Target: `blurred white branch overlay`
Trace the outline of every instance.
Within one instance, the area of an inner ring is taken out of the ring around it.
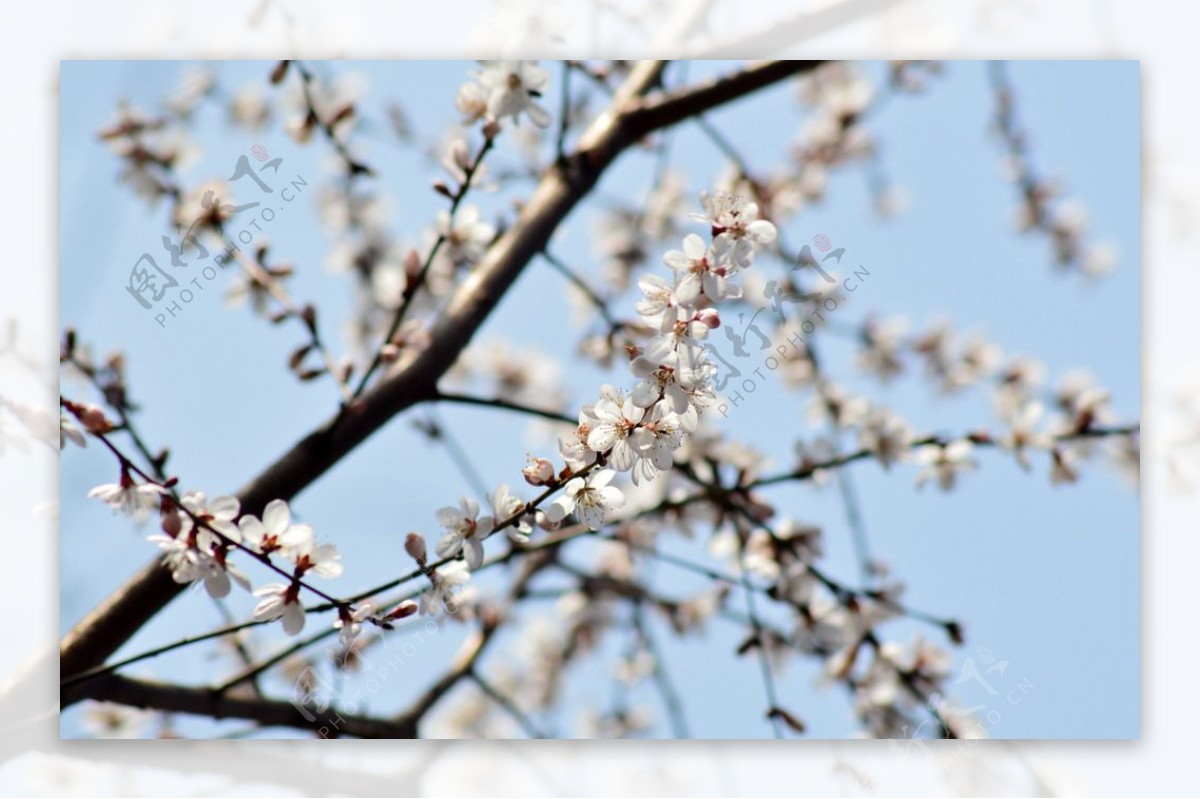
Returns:
[[[658,793],[767,795],[812,793],[899,794],[1007,793],[1188,794],[1196,789],[1189,762],[1194,696],[1183,687],[1194,658],[1188,598],[1177,599],[1199,554],[1195,536],[1196,494],[1170,491],[1167,463],[1196,456],[1182,443],[1196,424],[1195,386],[1184,379],[1200,369],[1194,345],[1200,323],[1190,306],[1199,289],[1197,234],[1199,109],[1188,99],[1196,69],[1189,5],[1122,2],[860,0],[736,3],[726,0],[637,4],[630,0],[440,4],[362,3],[352,10],[316,2],[157,4],[113,1],[105,4],[73,3],[68,13],[48,4],[24,4],[0,34],[8,81],[4,174],[12,187],[3,197],[3,219],[23,221],[24,233],[9,238],[7,290],[0,295],[0,318],[16,320],[25,354],[52,367],[55,348],[55,86],[58,58],[144,55],[156,57],[468,57],[495,54],[528,57],[722,56],[951,57],[1123,57],[1143,59],[1145,132],[1144,247],[1145,414],[1143,740],[1129,745],[981,743],[946,761],[915,748],[899,755],[887,742],[794,745],[786,752],[743,744],[671,744],[635,750],[614,745],[569,746],[420,742],[342,747],[204,742],[176,748],[109,743],[66,747],[57,742],[55,656],[57,561],[53,513],[33,513],[30,504],[56,497],[54,453],[47,449],[0,458],[7,563],[22,565],[0,583],[6,644],[0,658],[0,791],[17,794],[176,795],[259,792],[285,795],[503,792],[515,795]],[[28,403],[49,402],[49,390],[25,370],[5,361],[0,369],[3,395]],[[1193,401],[1175,404],[1188,387]]]

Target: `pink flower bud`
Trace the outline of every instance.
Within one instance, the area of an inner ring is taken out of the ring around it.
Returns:
[[[161,522],[162,531],[172,538],[177,538],[181,531],[182,525],[180,515],[176,510],[171,510],[163,514]]]
[[[404,546],[407,553],[415,560],[419,562],[424,562],[427,556],[426,543],[422,536],[414,532],[410,532],[406,537]]]
[[[718,311],[714,308],[708,308],[698,312],[695,317],[700,322],[710,329],[715,329],[719,327],[721,323]]]
[[[393,363],[399,360],[401,352],[400,348],[394,344],[387,342],[380,349],[380,358],[383,363]]]
[[[106,417],[102,409],[95,405],[88,404],[81,407],[78,417],[83,425],[91,432],[95,434],[101,434],[109,432],[113,429],[112,425]]]
[[[552,481],[554,477],[554,470],[553,466],[549,460],[542,458],[531,458],[529,463],[523,470],[523,474],[527,483],[534,486],[541,486],[546,485]]]
[[[390,620],[396,620],[405,618],[416,613],[419,607],[417,603],[411,600],[405,600],[387,614],[386,618]]]

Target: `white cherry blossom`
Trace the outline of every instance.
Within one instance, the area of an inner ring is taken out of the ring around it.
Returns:
[[[264,509],[261,520],[253,515],[248,514],[239,519],[238,526],[245,544],[256,552],[268,555],[277,552],[286,557],[291,557],[293,551],[301,544],[313,536],[312,528],[302,524],[292,525],[289,505],[284,500],[272,500]]]
[[[600,423],[599,418],[595,415],[594,406],[589,405],[582,408],[579,415],[579,423],[576,429],[560,436],[559,441],[559,450],[567,466],[574,472],[582,471],[596,462],[597,452],[588,445],[588,439],[591,433]]]
[[[262,622],[280,619],[285,633],[294,636],[301,632],[305,624],[306,614],[299,598],[299,584],[270,583],[256,590],[253,595],[261,598],[253,613],[254,620]]]
[[[328,579],[340,576],[344,568],[340,561],[340,555],[333,544],[329,543],[318,544],[311,528],[307,528],[307,534],[296,535],[297,541],[289,547],[289,552],[297,577],[302,577],[309,573]]]
[[[181,505],[188,512],[182,516],[182,536],[186,537],[194,527],[193,517],[200,521],[199,528],[196,532],[197,545],[203,552],[227,541],[236,543],[241,541],[241,533],[235,521],[241,507],[237,498],[226,496],[217,497],[209,501],[203,491],[189,491],[181,498]]]
[[[593,408],[598,421],[587,437],[587,446],[597,452],[609,452],[609,463],[619,471],[626,471],[633,467],[636,455],[630,440],[631,433],[635,430],[645,414],[645,410],[635,405],[631,397],[626,397],[607,384],[602,389],[600,399]]]
[[[97,499],[129,516],[138,520],[144,520],[149,513],[160,506],[162,497],[168,493],[163,487],[154,483],[135,483],[128,472],[122,472],[120,480],[117,484],[106,484],[95,487],[88,492],[88,497]]]
[[[511,541],[522,544],[527,542],[533,527],[533,514],[526,512],[527,503],[519,497],[512,493],[506,484],[502,484],[497,488],[492,497],[491,502],[494,518],[497,524],[510,518],[516,514],[520,513],[517,522],[506,527],[504,531]]]
[[[683,241],[683,250],[669,250],[663,257],[664,263],[674,271],[676,276],[674,295],[679,304],[688,307],[695,307],[704,296],[712,303],[718,302],[725,298],[729,267],[719,261],[717,253],[697,234],[689,234]]]
[[[362,603],[352,611],[341,609],[333,625],[339,634],[339,638],[343,648],[348,648],[361,631],[362,623],[372,617],[376,611],[375,606],[370,603]]]
[[[596,530],[602,525],[607,512],[621,507],[625,501],[624,492],[610,484],[616,473],[610,469],[603,469],[582,477],[572,478],[564,487],[564,495],[555,500],[546,511],[546,518],[553,523],[557,523],[574,511],[580,520],[591,529]]]
[[[547,73],[531,61],[516,60],[484,61],[481,68],[476,74],[478,82],[486,94],[486,107],[489,118],[499,121],[509,116],[517,123],[524,112],[536,126],[545,127],[550,123],[550,114],[535,101],[548,80]]]
[[[479,506],[475,500],[463,497],[458,507],[449,506],[439,509],[436,514],[436,518],[445,531],[436,548],[437,554],[442,558],[453,557],[463,552],[468,565],[472,569],[478,568],[483,562],[483,541],[494,527],[492,516],[478,518]]]
[[[670,469],[673,464],[674,454],[683,441],[683,431],[680,418],[662,402],[655,405],[650,413],[632,434],[632,447],[639,458],[632,468],[632,478],[635,485],[655,478],[659,472]]]
[[[664,333],[673,325],[676,315],[674,310],[679,304],[672,286],[659,275],[650,273],[641,277],[638,282],[638,287],[643,296],[635,305],[635,309],[646,321],[650,326]]]
[[[223,598],[230,593],[233,581],[246,590],[250,590],[250,584],[247,578],[231,564],[226,561],[223,552],[199,549],[184,538],[175,538],[165,535],[152,535],[147,538],[163,551],[165,565],[171,571],[173,580],[180,584],[187,584],[202,580],[209,595],[215,598]]]
[[[707,338],[710,327],[705,318],[690,309],[679,307],[671,324],[662,334],[652,339],[646,347],[643,356],[652,363],[661,364],[665,363],[670,359],[671,353],[688,352],[687,357],[695,359],[699,357],[695,351],[701,348],[699,342]],[[666,317],[671,315],[668,309]]]

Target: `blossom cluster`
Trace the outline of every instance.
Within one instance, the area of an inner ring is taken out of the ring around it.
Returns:
[[[642,277],[636,310],[650,334],[643,346],[631,347],[630,372],[640,381],[629,393],[605,384],[596,402],[582,406],[576,427],[559,437],[559,454],[564,465],[559,471],[545,458],[533,458],[523,473],[528,484],[563,490],[546,508],[537,508],[512,494],[507,486],[500,486],[492,499],[492,515],[479,516],[479,503],[465,497],[458,506],[441,508],[436,516],[443,532],[436,551],[443,559],[462,555],[471,569],[479,568],[484,560],[483,542],[501,528],[516,542],[525,543],[535,525],[552,529],[572,515],[592,531],[601,528],[610,512],[624,505],[624,492],[612,483],[618,473],[629,472],[634,485],[644,485],[672,466],[675,454],[688,434],[696,431],[701,412],[716,398],[713,386],[716,370],[703,346],[708,333],[721,325],[718,303],[742,295],[735,276],[752,265],[756,253],[776,239],[775,225],[759,217],[757,204],[737,195],[721,191],[700,195],[704,213],[693,216],[707,225],[708,239],[693,233],[683,239],[682,248],[668,251],[662,259],[671,272],[671,280],[653,274]]]
[[[297,635],[304,626],[306,615],[300,596],[310,577],[335,578],[344,572],[336,546],[318,542],[311,525],[293,523],[289,504],[279,499],[268,502],[260,516],[242,512],[239,499],[227,495],[211,498],[199,490],[176,494],[174,478],[157,482],[141,471],[109,444],[122,463],[118,482],[96,486],[87,494],[135,520],[144,521],[151,513],[159,513],[161,532],[147,536],[162,552],[163,564],[177,584],[201,584],[209,595],[219,599],[230,595],[233,583],[261,598],[252,615],[257,622],[280,620],[287,634]],[[240,550],[291,579],[262,586],[254,591],[250,580],[229,558],[233,550]],[[64,401],[64,408],[91,434],[101,438],[115,428],[98,406]],[[358,623],[367,617],[369,604],[353,609],[339,606],[339,630],[348,614]],[[86,441],[64,413],[61,420],[63,441],[72,439],[83,445]]]

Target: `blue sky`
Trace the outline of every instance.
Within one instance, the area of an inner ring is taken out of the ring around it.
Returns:
[[[920,326],[939,316],[985,333],[1010,353],[1037,355],[1053,377],[1081,365],[1111,390],[1118,416],[1134,420],[1140,406],[1139,69],[1136,62],[1033,62],[1012,64],[1010,73],[1037,164],[1086,205],[1092,228],[1120,251],[1117,273],[1094,285],[1052,270],[1044,239],[1012,234],[1015,190],[1001,175],[999,145],[987,132],[993,105],[984,64],[952,61],[923,96],[896,98],[874,119],[884,170],[910,197],[909,209],[891,222],[874,219],[864,170],[851,168],[834,175],[826,203],[806,210],[782,229],[791,243],[825,233],[872,276],[837,313],[842,321],[902,314]],[[1139,502],[1137,493],[1097,464],[1074,487],[1050,487],[1043,462],[1029,475],[999,453],[984,452],[980,470],[952,494],[913,491],[913,467],[885,472],[872,462],[854,466],[873,550],[908,586],[909,605],[965,621],[968,641],[954,653],[960,662],[985,648],[1009,663],[1001,682],[1034,686],[1019,705],[998,703],[1003,718],[986,728],[993,738],[1137,737],[1139,716]],[[114,180],[119,165],[94,135],[120,98],[152,108],[177,84],[185,65],[172,62],[63,62],[61,110],[61,319],[101,349],[123,347],[143,432],[152,443],[171,445],[173,469],[188,487],[230,494],[331,412],[336,396],[327,382],[297,386],[283,365],[298,333],[222,307],[216,282],[163,330],[123,290],[129,267],[166,231],[165,209],[150,210]],[[296,512],[339,545],[349,569],[330,589],[345,595],[408,568],[400,543],[409,528],[434,536],[433,511],[468,490],[443,452],[426,442],[408,423],[420,413],[396,419],[295,501]],[[362,156],[383,175],[394,229],[413,241],[444,202],[426,188],[434,172],[416,153],[391,141],[383,119],[386,100],[402,100],[420,136],[434,135],[454,119],[453,93],[472,64],[451,62],[314,64],[319,73],[361,72],[368,82]],[[322,266],[328,243],[312,205],[318,183],[328,177],[328,149],[318,140],[301,147],[276,128],[257,136],[225,127],[222,110],[208,107],[196,119],[202,158],[184,175],[190,180],[229,175],[238,156],[259,142],[285,161],[280,173],[304,175],[312,195],[282,210],[268,232],[277,257],[297,263],[293,295],[320,303],[327,331],[349,310],[349,286]],[[145,535],[83,495],[116,475],[100,447],[65,452],[62,468],[62,629],[67,628],[147,558]],[[705,640],[677,643],[660,633],[669,668],[684,694],[708,697],[719,684],[721,701],[695,701],[688,707],[692,731],[702,737],[755,737],[770,733],[760,719],[762,688],[752,659],[731,659],[742,632],[716,623]],[[564,360],[572,407],[591,399],[601,382],[629,383],[621,368],[607,374],[572,357],[563,280],[541,263],[533,263],[475,339],[498,337]],[[887,401],[925,431],[954,432],[996,423],[979,393],[946,401],[921,381],[908,379],[886,393],[851,373],[848,347],[830,340],[825,357],[847,384]],[[516,483],[525,450],[547,447],[519,419],[489,410],[445,407],[438,414],[457,431],[488,483]],[[754,96],[709,116],[758,165],[769,166],[782,154],[801,120],[788,87]],[[786,466],[807,404],[768,382],[722,425]],[[855,566],[837,493],[792,485],[772,492],[782,511],[824,526],[830,572],[852,580]],[[854,729],[843,694],[814,686],[815,669],[798,660],[780,681],[781,694],[817,737],[845,737]],[[206,598],[188,595],[149,625],[126,647],[125,655],[222,622]],[[694,193],[707,186],[722,164],[716,152],[694,127],[684,126],[672,146]],[[587,276],[599,271],[590,243],[592,209],[580,208],[569,219],[554,249]],[[639,197],[648,180],[648,155],[632,153],[604,177],[601,194]],[[135,673],[192,681],[211,674],[212,664],[197,650],[141,664]],[[419,684],[450,656],[461,631],[442,630],[406,666]],[[226,89],[264,80],[269,63],[216,64],[218,80]],[[608,691],[603,665],[589,664],[573,679],[572,700],[584,701]],[[954,696],[967,706],[996,700],[965,683]],[[664,584],[681,593],[696,585],[689,578],[663,573]],[[885,629],[899,639],[920,628],[897,622]],[[77,711],[64,716],[63,735],[78,734]],[[233,612],[248,615],[252,600],[241,596]],[[691,78],[725,66],[696,64]],[[547,720],[569,733],[572,718]],[[561,73],[551,64],[551,97]],[[634,693],[657,708],[651,690]]]

